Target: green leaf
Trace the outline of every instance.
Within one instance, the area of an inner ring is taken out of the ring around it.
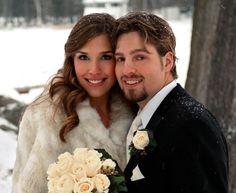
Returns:
[[[115,193],[122,192],[126,192],[128,191],[127,187],[125,183],[125,179],[124,176],[110,176],[111,185],[110,190],[110,192],[108,193]]]

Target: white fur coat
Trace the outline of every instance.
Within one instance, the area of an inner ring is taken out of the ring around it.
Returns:
[[[127,132],[132,121],[133,116],[129,109],[122,102],[118,96],[112,98],[112,102],[110,127],[108,129],[104,127],[98,114],[90,105],[88,99],[82,102],[77,109],[80,120],[80,124],[66,135],[67,143],[61,142],[59,138],[59,131],[61,127],[62,121],[64,115],[58,111],[54,116],[54,106],[48,99],[39,104],[29,106],[26,110],[22,118],[20,125],[16,158],[13,174],[13,186],[12,193],[47,193],[47,176],[46,172],[50,163],[55,162],[59,154],[67,151],[71,152],[77,147],[104,148],[118,163],[121,168],[124,169],[126,160],[125,155],[125,144]]]

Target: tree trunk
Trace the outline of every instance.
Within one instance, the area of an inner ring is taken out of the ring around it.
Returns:
[[[41,0],[33,0],[35,6],[36,14],[36,23],[37,25],[41,25],[42,23],[42,9]]]
[[[216,117],[219,121],[227,138],[229,147],[230,165],[230,193],[236,193],[236,77],[235,79],[236,70],[236,18],[234,14],[236,13],[236,0],[196,0],[194,5],[195,9],[194,13],[190,61],[187,79],[185,86],[187,90],[208,108]]]
[[[3,0],[2,5],[3,6],[2,9],[2,15],[5,19],[5,24],[3,25],[8,26],[6,25],[12,22],[12,0]]]

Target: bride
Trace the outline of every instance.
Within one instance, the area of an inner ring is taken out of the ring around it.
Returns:
[[[13,174],[13,186],[12,193],[43,193],[47,192],[47,176],[46,172],[49,165],[56,160],[59,154],[67,151],[72,152],[77,147],[100,148],[105,149],[118,163],[123,170],[125,166],[125,145],[126,135],[134,115],[133,108],[127,102],[123,96],[117,83],[114,70],[115,66],[114,54],[114,47],[111,34],[116,20],[108,14],[91,14],[82,17],[73,28],[65,45],[65,58],[63,66],[53,77],[46,87],[40,97],[27,107],[23,115],[20,123],[16,159]]]

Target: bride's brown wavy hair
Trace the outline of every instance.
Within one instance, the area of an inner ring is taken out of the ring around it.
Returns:
[[[76,76],[73,59],[77,51],[82,47],[90,40],[101,34],[106,34],[110,41],[111,42],[113,51],[114,51],[114,47],[112,33],[113,29],[115,25],[115,19],[111,15],[104,13],[94,13],[81,17],[80,19],[75,25],[71,31],[67,40],[64,47],[65,53],[65,58],[63,66],[52,79],[49,84],[49,94],[52,99],[56,98],[55,102],[57,108],[55,109],[62,108],[65,112],[66,115],[59,133],[61,141],[66,142],[65,137],[66,134],[79,124],[79,118],[76,112],[76,108],[77,104],[84,100],[88,95],[84,89],[79,83]]]

